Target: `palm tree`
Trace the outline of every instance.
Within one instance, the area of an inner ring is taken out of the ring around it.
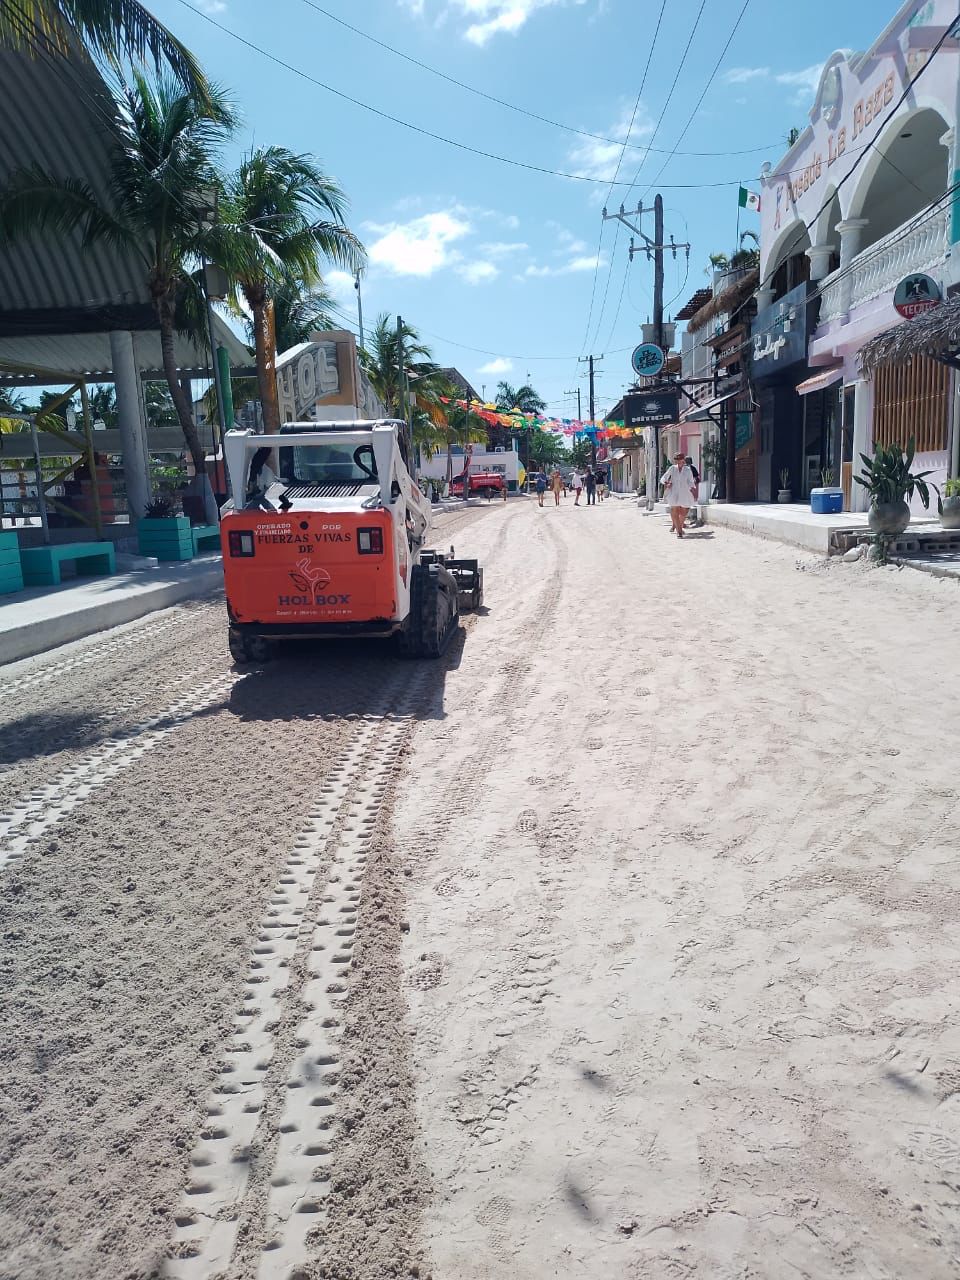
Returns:
[[[338,328],[339,324],[335,321],[332,310],[335,305],[335,300],[322,283],[307,291],[292,283],[282,283],[273,296],[277,352],[281,353],[297,345],[308,341],[312,332]]]
[[[194,421],[192,405],[179,380],[174,347],[178,295],[190,286],[190,266],[204,244],[203,217],[218,179],[216,158],[233,125],[233,115],[221,90],[212,86],[210,102],[205,106],[168,77],[152,82],[137,70],[130,85],[119,90],[114,121],[120,143],[113,155],[104,199],[82,180],[58,178],[35,168],[15,174],[0,198],[0,238],[11,240],[46,230],[65,235],[79,230],[85,245],[101,242],[139,256],[159,325],[164,376],[198,477],[204,475],[204,453]]]
[[[218,224],[211,234],[211,255],[231,276],[251,315],[264,428],[276,433],[281,425],[275,366],[277,345],[275,299],[278,290],[314,288],[319,284],[321,263],[325,258],[353,271],[365,262],[364,247],[344,223],[346,197],[334,180],[324,173],[314,159],[276,146],[252,150],[225,185]]]
[[[374,390],[391,416],[403,416],[404,384],[409,386],[416,408],[426,412],[437,425],[445,423],[445,416],[437,403],[440,395],[456,394],[444,381],[437,387],[439,370],[432,358],[432,351],[422,340],[416,328],[403,322],[401,332],[404,375],[401,379],[397,325],[387,313],[380,313],[372,330],[368,331],[365,347],[360,352],[361,362]]]
[[[113,63],[122,55],[141,63],[148,55],[159,70],[164,62],[183,87],[209,105],[211,101],[209,86],[193,54],[138,0],[0,0],[0,45],[33,56],[45,56],[51,52],[65,57],[76,40],[82,42],[91,53]]]
[[[542,415],[546,410],[546,403],[534,389],[531,385],[527,384],[515,389],[508,382],[502,381],[497,385],[496,407],[502,411],[506,412],[512,409],[518,409],[522,412],[538,415]]]

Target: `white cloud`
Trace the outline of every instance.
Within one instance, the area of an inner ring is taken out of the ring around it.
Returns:
[[[753,81],[765,81],[797,90],[791,100],[791,105],[798,106],[806,105],[816,92],[819,85],[823,65],[818,63],[796,71],[773,72],[770,67],[734,68],[725,73],[725,82],[729,84],[743,84]]]
[[[482,374],[495,375],[504,375],[510,373],[514,367],[513,363],[510,359],[503,357],[497,357],[479,368],[478,372]]]
[[[199,8],[205,13],[212,16],[224,13],[227,9],[227,4],[222,0],[197,0]]]
[[[436,212],[423,215],[404,223],[366,224],[377,237],[367,248],[370,262],[384,267],[395,274],[427,277],[444,267],[457,264],[460,254],[450,246],[471,232],[470,223],[447,212]]]
[[[557,276],[593,270],[599,266],[605,265],[605,260],[602,255],[579,255],[561,265],[557,266],[529,264],[524,271],[527,277],[542,277]]]
[[[581,139],[568,152],[569,163],[577,172],[593,178],[611,182],[616,174],[618,165],[623,155],[623,165],[633,172],[644,153],[634,149],[652,134],[654,125],[645,107],[641,102],[631,125],[632,105],[625,104],[618,119],[609,129],[597,131],[611,141],[603,141],[593,138]],[[632,145],[625,152],[623,145],[624,139]]]
[[[519,252],[529,249],[528,243],[522,242],[504,242],[489,242],[480,245],[480,249],[490,257],[503,257],[514,252]]]
[[[742,84],[752,80],[768,78],[771,73],[769,66],[748,68],[732,68],[724,74],[724,81],[729,84]]]
[[[443,0],[438,9],[437,24],[441,25],[447,22],[466,23],[462,31],[463,38],[482,48],[497,34],[516,34],[526,23],[535,11],[560,5],[585,5],[589,0]],[[425,0],[399,0],[400,5],[417,16],[424,16],[426,9]]]
[[[811,95],[815,94],[818,87],[823,69],[823,65],[819,63],[795,72],[780,73],[774,76],[776,83],[795,87],[800,91]]]
[[[335,299],[342,302],[355,300],[355,288],[354,277],[352,273],[339,269],[333,269],[324,273],[323,282]]]
[[[493,263],[482,260],[478,260],[457,267],[457,272],[466,283],[473,285],[491,281],[499,275],[499,270]]]

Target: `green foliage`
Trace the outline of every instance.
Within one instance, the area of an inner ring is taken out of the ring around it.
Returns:
[[[547,468],[569,462],[570,456],[559,437],[549,432],[545,432],[537,428],[530,429],[529,450],[530,463],[534,467]]]
[[[96,191],[82,179],[47,173],[38,165],[13,174],[0,196],[0,242],[41,235],[78,236],[83,247],[99,246],[139,258],[160,327],[164,371],[180,424],[198,472],[203,470],[204,455],[192,416],[192,408],[180,385],[173,347],[178,297],[191,286],[191,270],[210,233],[203,220],[213,192],[221,185],[217,166],[220,150],[234,126],[233,112],[222,90],[210,87],[202,102],[167,76],[152,82],[136,68],[129,84],[121,83],[114,103],[110,131],[117,140],[105,189]]]
[[[703,445],[701,453],[704,470],[712,475],[717,480],[725,467],[725,452],[722,442],[718,439],[710,439]]]
[[[960,498],[960,478],[950,478],[945,481],[943,495],[946,498]]]
[[[113,64],[122,54],[139,63],[149,56],[158,70],[165,62],[185,89],[204,101],[209,93],[209,88],[193,54],[137,0],[14,0],[0,5],[0,45],[35,57],[40,51],[35,32],[43,32],[45,48],[72,57],[71,44],[79,39],[93,53]]]
[[[790,486],[790,476],[788,468],[782,468],[779,474],[780,484],[781,490],[788,490]]]
[[[333,315],[334,298],[322,284],[306,289],[297,283],[283,282],[273,293],[277,352],[281,353],[297,345],[309,341],[311,332],[341,328]]]
[[[518,388],[513,387],[505,381],[500,381],[497,386],[496,407],[503,412],[517,409],[524,413],[543,415],[546,411],[546,403],[530,384],[525,384]]]
[[[931,483],[929,487],[925,478],[934,473],[928,471],[914,473],[910,470],[915,454],[915,438],[911,437],[904,453],[898,445],[878,446],[873,457],[861,454],[865,469],[853,479],[868,491],[872,506],[900,502],[916,493],[925,509],[929,509],[930,499],[929,489],[933,488],[938,496],[938,505],[942,507],[939,488]]]
[[[171,498],[177,491],[186,485],[188,478],[186,467],[179,464],[171,464],[162,462],[157,459],[151,459],[150,468],[151,478],[157,490],[157,497]]]
[[[569,452],[571,463],[575,466],[583,468],[592,462],[593,452],[593,448],[589,439],[582,437],[575,440]]]

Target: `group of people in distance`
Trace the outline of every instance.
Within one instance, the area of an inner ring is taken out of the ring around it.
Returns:
[[[603,502],[606,492],[606,474],[603,468],[588,466],[585,471],[575,467],[569,479],[564,479],[559,468],[554,468],[549,477],[543,469],[539,470],[533,478],[539,506],[544,507],[544,497],[548,487],[555,497],[555,505],[559,506],[562,496],[571,491],[575,494],[574,506],[580,505],[580,499],[585,489],[587,505],[593,505],[598,501]]]
[[[691,457],[677,451],[672,463],[660,478],[664,502],[668,505],[671,519],[671,532],[683,539],[687,513],[697,505],[700,476]],[[539,507],[543,508],[545,495],[548,487],[554,495],[555,505],[559,506],[563,495],[571,489],[575,495],[574,506],[578,505],[585,489],[587,506],[603,501],[606,493],[606,473],[602,467],[587,466],[585,471],[576,466],[568,480],[564,479],[559,468],[555,466],[549,477],[542,468],[533,477]]]

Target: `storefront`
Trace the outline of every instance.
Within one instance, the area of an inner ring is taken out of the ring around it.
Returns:
[[[808,446],[805,412],[810,397],[797,395],[798,386],[808,377],[807,348],[809,329],[809,285],[804,282],[758,313],[751,327],[751,375],[758,407],[756,418],[757,425],[756,496],[760,502],[774,502],[781,487],[790,488],[797,499],[809,493],[808,451],[813,448],[815,430],[814,415],[810,419],[810,441]],[[789,474],[786,485],[782,481],[782,472]]]

